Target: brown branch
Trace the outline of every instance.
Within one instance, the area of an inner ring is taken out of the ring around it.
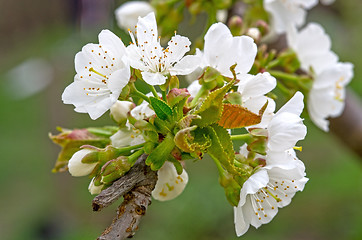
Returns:
[[[343,113],[340,117],[336,118],[330,120],[330,130],[347,146],[359,156],[362,161],[362,104],[359,98],[352,90],[348,89],[347,92],[345,102],[345,108]]]
[[[151,203],[151,194],[156,184],[157,178],[157,173],[144,164],[147,157],[145,154],[138,159],[136,163],[127,174],[122,177],[115,182],[108,188],[102,191],[98,196],[94,198],[92,205],[94,211],[98,211],[110,205],[115,201],[122,196],[124,196],[124,200],[118,209],[117,214],[112,223],[102,234],[98,239],[103,240],[119,240],[131,237],[133,236],[138,228],[138,225],[142,217],[145,213],[149,204]]]

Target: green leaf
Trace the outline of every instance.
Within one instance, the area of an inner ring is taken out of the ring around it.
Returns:
[[[161,120],[165,120],[172,115],[173,112],[170,106],[165,102],[164,101],[154,97],[150,97],[150,103],[156,114]]]
[[[220,118],[223,111],[223,103],[222,103],[225,95],[228,91],[233,85],[235,81],[233,80],[223,87],[214,91],[210,93],[203,103],[200,108],[193,113],[198,115],[201,116],[201,119],[196,119],[192,122],[200,127],[205,127],[212,124],[217,122]]]
[[[183,152],[192,153],[196,156],[200,158],[203,154],[209,148],[211,144],[211,141],[208,136],[206,132],[202,129],[201,129],[194,125],[195,126],[184,128],[177,132],[174,139],[176,146],[182,150]]]
[[[169,132],[166,137],[163,140],[151,153],[146,160],[146,164],[150,166],[151,170],[155,171],[161,168],[175,146],[174,139],[174,137]]]
[[[237,170],[233,163],[234,163],[235,155],[232,142],[229,134],[226,129],[222,128],[222,127],[215,124],[211,125],[206,128],[209,134],[210,138],[212,142],[211,146],[208,149],[208,154],[212,157],[218,160],[228,172],[234,175],[238,175],[240,174]]]

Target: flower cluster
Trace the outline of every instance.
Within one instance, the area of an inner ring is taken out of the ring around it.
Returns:
[[[188,182],[188,175],[184,167],[188,159],[201,160],[207,153],[217,166],[221,185],[225,191],[226,198],[234,208],[234,219],[237,236],[243,235],[251,225],[257,228],[273,219],[280,208],[287,206],[297,191],[302,191],[307,181],[304,164],[297,156],[295,150],[302,150],[295,144],[306,137],[307,130],[301,117],[306,99],[310,117],[315,124],[324,130],[328,130],[328,118],[340,115],[343,109],[344,87],[353,77],[352,64],[338,62],[338,56],[331,51],[331,41],[320,25],[312,23],[300,31],[296,28],[304,24],[306,11],[317,4],[318,0],[264,0],[262,9],[270,14],[269,20],[274,34],[287,33],[289,49],[278,54],[272,51],[268,52],[265,46],[258,46],[261,37],[269,38],[267,27],[241,26],[237,19],[228,26],[220,22],[211,24],[203,39],[203,49],[194,49],[196,54],[190,54],[191,42],[187,37],[174,34],[167,45],[163,46],[152,7],[144,2],[127,3],[115,11],[120,27],[127,28],[132,42],[126,47],[121,39],[107,29],[99,33],[99,44],[86,44],[75,57],[76,74],[73,82],[64,91],[62,99],[65,104],[74,104],[76,112],[87,113],[93,119],[97,119],[109,110],[111,119],[115,122],[116,126],[70,130],[62,130],[61,134],[50,137],[63,148],[55,167],[55,171],[68,170],[72,176],[90,176],[89,192],[97,195],[129,171],[141,155],[147,154],[145,162],[153,171],[157,171],[158,181],[152,193],[153,198],[162,201],[171,200],[182,193]],[[277,112],[276,95],[273,91],[277,86],[289,99]],[[194,80],[187,88],[180,88],[179,75]],[[241,143],[242,147],[235,152],[233,141]],[[140,84],[149,90],[140,89]],[[241,32],[246,35],[236,35]]]

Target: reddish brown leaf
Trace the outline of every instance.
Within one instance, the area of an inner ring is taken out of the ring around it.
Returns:
[[[267,102],[259,111],[259,115],[252,112],[248,110],[240,105],[234,104],[223,104],[223,110],[222,115],[218,123],[221,126],[228,129],[240,128],[255,125],[261,122],[261,119],[264,112],[267,106]]]

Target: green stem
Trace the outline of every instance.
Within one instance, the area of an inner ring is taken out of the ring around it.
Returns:
[[[122,148],[118,150],[118,153],[121,154],[137,149],[142,147],[146,144],[145,143],[141,143],[141,144],[131,146]]]
[[[148,97],[146,95],[139,91],[135,88],[133,88],[132,93],[134,95],[141,98],[149,103],[150,101]]]
[[[231,135],[231,140],[242,141],[246,142],[250,140],[253,137],[248,133],[244,134],[236,135]]]
[[[194,98],[191,102],[191,107],[194,107],[199,99],[204,93],[207,89],[203,86],[205,85],[202,85],[200,89]]]
[[[269,73],[273,76],[278,79],[280,79],[297,84],[298,86],[299,84],[300,77],[295,75],[279,71],[271,70],[269,70]]]
[[[157,93],[156,89],[153,87],[155,86],[149,85],[150,88],[152,93],[154,96],[154,97],[159,99],[160,98]]]
[[[281,61],[279,60],[281,59],[276,59],[268,63],[267,67],[266,65],[266,70],[271,71],[270,69],[271,69],[279,65]]]
[[[144,153],[144,149],[143,148],[139,150],[134,153],[128,157],[128,161],[131,165],[135,165],[134,164],[140,156]]]
[[[290,97],[291,97],[292,93],[291,92],[281,81],[277,81],[277,87],[285,96]]]
[[[165,102],[167,101],[166,91],[162,91],[162,97]]]
[[[212,158],[216,165],[220,175],[224,175],[225,170],[222,166],[222,165],[219,160],[210,155],[211,159]]]

